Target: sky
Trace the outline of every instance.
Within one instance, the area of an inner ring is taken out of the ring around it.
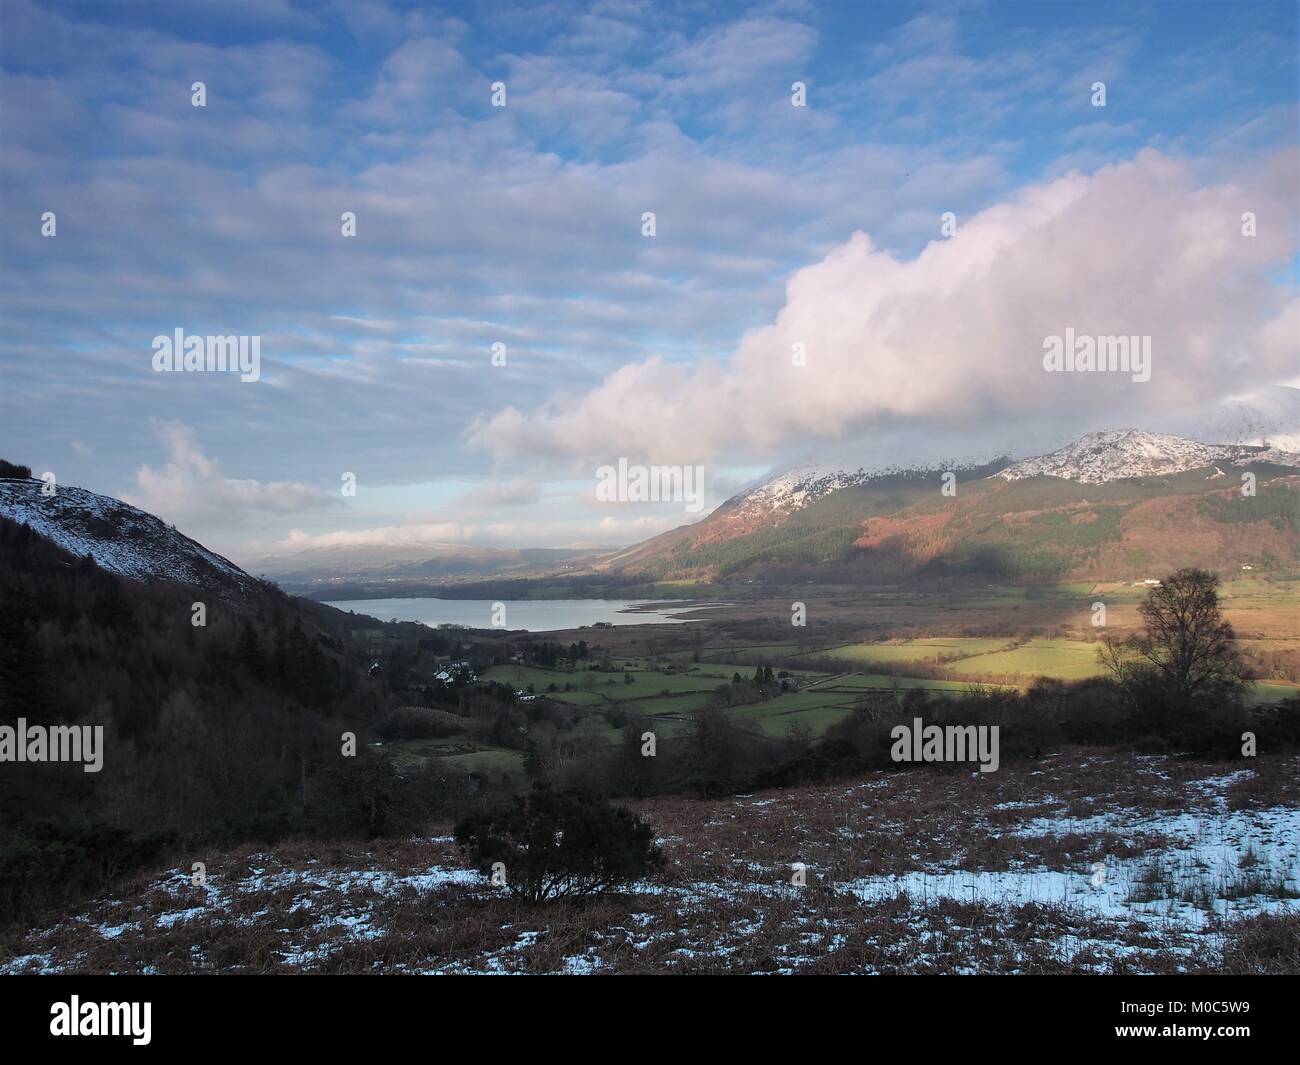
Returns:
[[[243,565],[306,549],[445,543],[498,547],[627,545],[693,519],[760,477],[798,461],[871,466],[1039,453],[1089,430],[1130,426],[1224,439],[1300,429],[1270,386],[1300,383],[1300,120],[1295,3],[647,3],[138,2],[0,3],[0,456],[142,506]],[[1151,337],[1151,377],[1044,372],[1044,337],[1074,333]],[[597,469],[619,463],[702,467],[705,507],[600,500]],[[260,375],[156,372],[154,337],[184,334],[260,337]]]

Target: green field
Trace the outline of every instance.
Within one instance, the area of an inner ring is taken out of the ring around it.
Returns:
[[[853,644],[818,653],[816,657],[830,657],[854,663],[905,664],[934,664],[958,674],[1047,676],[1069,680],[1082,679],[1102,674],[1103,670],[1096,660],[1096,644],[1080,641],[1056,639],[1033,639],[1018,647],[1010,647],[1011,638],[928,638],[882,643]]]
[[[738,720],[766,735],[782,736],[796,723],[807,727],[816,735],[823,733],[827,728],[841,720],[851,712],[853,705],[813,707],[794,711],[780,709],[779,701],[740,709],[754,711],[748,714],[736,714]]]
[[[770,660],[797,655],[803,648],[795,644],[764,644],[762,645],[744,645],[702,649],[701,656],[704,664],[714,664],[721,661],[730,660],[732,656],[744,656],[748,658]],[[752,670],[754,664],[752,660],[748,666]]]
[[[1251,686],[1251,690],[1247,697],[1247,701],[1251,703],[1275,703],[1292,698],[1300,697],[1300,685],[1281,680],[1257,681]]]
[[[951,668],[960,673],[994,675],[1015,674],[1052,677],[1064,680],[1076,680],[1103,675],[1106,671],[1096,658],[1098,645],[1081,641],[1054,639],[1034,639],[1014,649],[978,655],[953,664]]]
[[[813,691],[840,691],[887,690],[896,687],[900,689],[921,688],[941,693],[961,694],[972,688],[972,682],[925,678],[900,677],[881,674],[850,674],[845,676],[829,678],[812,686]],[[1000,685],[987,685],[991,687],[1003,687]]]
[[[817,736],[852,712],[854,705],[870,692],[886,698],[891,690],[923,689],[934,694],[959,696],[977,685],[992,687],[1025,687],[1035,675],[1076,681],[1105,674],[1095,657],[1098,644],[1079,640],[1036,638],[1014,647],[1010,637],[982,638],[950,637],[852,644],[812,653],[809,657],[841,659],[847,672],[837,674],[794,669],[802,687],[763,702],[732,707],[729,714],[746,729],[773,737],[784,736],[792,725],[802,725]],[[605,713],[619,711],[631,719],[652,718],[654,731],[668,737],[689,729],[691,716],[708,705],[714,690],[737,674],[747,681],[754,675],[754,663],[711,661],[705,649],[703,662],[690,662],[683,653],[671,656],[683,673],[647,669],[645,658],[617,658],[616,664],[632,666],[630,684],[621,672],[551,670],[520,665],[494,666],[482,678],[533,692],[569,705],[592,719],[589,727],[611,744],[620,742],[623,728],[612,725]],[[474,772],[508,772],[522,769],[523,752],[498,748],[463,737],[392,742],[388,747],[398,765],[419,764],[431,759]],[[872,663],[887,665],[931,664],[975,680],[907,677],[854,671]],[[712,648],[712,653],[745,656],[774,664],[798,650],[794,645],[776,644]],[[1269,704],[1300,695],[1300,685],[1271,680],[1254,684],[1248,701]]]
[[[712,693],[701,692],[681,695],[659,696],[638,700],[624,704],[622,709],[631,715],[689,714],[707,706]]]
[[[602,700],[619,701],[657,696],[666,690],[671,694],[700,691],[710,691],[723,681],[721,677],[694,673],[689,674],[634,671],[629,674],[633,679],[631,683],[625,682],[623,673],[604,673],[590,670],[558,671],[515,665],[491,667],[482,678],[511,685],[520,690],[527,690],[531,683],[536,694],[543,694],[561,701],[590,704]],[[574,690],[566,692],[562,689],[569,684]],[[556,691],[547,690],[554,683]]]
[[[496,748],[486,748],[477,751],[445,756],[443,760],[446,764],[471,772],[522,770],[523,752]]]
[[[1097,643],[1060,639],[1034,639],[1016,648],[1004,650],[1007,640],[953,638],[901,641],[897,643],[849,645],[824,654],[847,661],[868,661],[910,663],[968,651],[970,655],[939,664],[957,674],[984,676],[991,678],[1017,676],[1026,678],[1040,676],[1070,681],[1106,675],[1106,670],[1096,659]],[[855,688],[924,687],[961,692],[969,687],[970,682],[921,679],[867,674],[828,679],[815,685],[822,690]],[[1252,703],[1271,703],[1300,695],[1300,686],[1284,681],[1271,679],[1253,683],[1248,699]]]
[[[1011,641],[1007,638],[933,638],[880,643],[853,644],[824,651],[810,653],[808,657],[841,659],[847,662],[862,663],[909,663],[964,658],[991,653],[1006,647]]]

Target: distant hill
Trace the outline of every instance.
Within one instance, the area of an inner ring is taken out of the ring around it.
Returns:
[[[368,588],[381,597],[388,587],[427,587],[438,582],[477,579],[521,578],[587,568],[589,561],[608,554],[609,548],[505,549],[459,544],[414,543],[334,546],[313,548],[286,554],[254,558],[248,563],[255,572],[269,576],[288,591],[325,599],[340,589]]]
[[[1051,454],[1012,463],[1004,460],[978,467],[953,466],[955,494],[943,495],[944,469],[873,471],[798,467],[729,500],[704,520],[668,532],[608,557],[600,564],[604,570],[658,579],[793,579],[887,582],[916,577],[985,577],[1003,579],[1137,579],[1183,565],[1205,565],[1219,570],[1294,571],[1300,551],[1297,511],[1300,454],[1269,446],[1211,445],[1184,438],[1128,429],[1089,434]],[[1242,496],[1243,472],[1256,477],[1256,495]]]

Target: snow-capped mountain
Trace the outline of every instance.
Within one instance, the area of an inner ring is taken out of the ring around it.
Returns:
[[[1255,463],[1300,467],[1300,453],[1274,445],[1208,444],[1187,438],[1133,429],[1118,429],[1089,433],[1049,454],[1018,460],[990,473],[1012,481],[1037,476],[1052,476],[1081,483],[1101,483],[1120,479],[1161,476],[1218,465],[1244,466]],[[832,465],[805,463],[773,477],[730,501],[738,513],[789,514],[804,508],[842,488],[862,485],[883,478],[918,478],[944,470],[970,471],[975,466],[954,462],[922,467],[859,467],[854,471]]]
[[[1086,484],[1094,484],[1123,479],[1171,475],[1190,470],[1226,464],[1240,466],[1258,463],[1300,467],[1300,455],[1275,447],[1203,443],[1186,438],[1131,429],[1122,429],[1090,433],[1048,455],[1017,461],[997,474],[1010,481],[1037,476],[1051,476]]]
[[[839,490],[887,480],[916,481],[935,476],[949,470],[966,473],[977,470],[991,472],[1007,461],[1002,459],[983,466],[951,460],[942,463],[913,466],[860,466],[854,470],[830,464],[807,463],[796,466],[767,480],[731,499],[726,505],[739,518],[786,516],[809,506]]]
[[[977,465],[954,463],[888,469],[826,464],[798,466],[733,497],[698,523],[669,531],[605,559],[605,568],[669,577],[777,573],[804,580],[810,568],[820,566],[854,580],[898,581],[918,573],[940,576],[976,574],[1131,579],[1130,562],[1138,554],[1156,568],[1196,565],[1219,569],[1265,568],[1279,559],[1296,557],[1300,528],[1281,519],[1300,467],[1300,454],[1271,445],[1209,444],[1177,436],[1127,429],[1091,433],[1052,453],[1014,462],[1002,459]],[[1222,501],[1232,496],[1238,472],[1249,465],[1258,473],[1260,507],[1254,520],[1242,509],[1229,524],[1222,520]],[[1167,480],[1186,471],[1203,471],[1203,490]],[[1099,503],[1086,486],[1115,481],[1119,488]],[[959,491],[939,492],[946,472],[956,472]],[[1171,527],[1187,531],[1186,543],[1168,534]]]
[[[187,537],[158,518],[114,498],[75,487],[57,486],[52,495],[42,495],[45,482],[28,478],[0,479],[0,515],[25,526],[79,558],[89,555],[100,568],[136,580],[170,580],[203,587],[234,586],[244,591],[254,586],[255,580],[234,564]]]

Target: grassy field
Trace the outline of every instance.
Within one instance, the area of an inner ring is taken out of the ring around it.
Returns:
[[[864,618],[887,638],[836,644],[809,652],[809,643],[732,641],[716,633],[707,642],[661,650],[624,641],[611,657],[617,672],[554,670],[518,665],[492,667],[483,677],[562,702],[593,717],[592,730],[616,744],[622,737],[619,716],[654,719],[654,730],[668,736],[688,728],[691,716],[709,704],[714,689],[738,676],[749,681],[757,663],[779,669],[800,659],[843,662],[843,673],[791,668],[801,688],[763,702],[732,708],[731,715],[747,729],[779,737],[797,723],[817,734],[844,717],[863,696],[917,688],[957,696],[973,686],[1026,688],[1038,675],[1069,681],[1104,675],[1089,622],[1091,603],[1102,600],[1108,607],[1112,633],[1132,631],[1145,590],[1126,584],[1077,584],[1046,588],[990,586],[974,594],[944,596],[886,592],[847,598],[842,588],[819,604],[812,602],[816,589],[809,588],[810,617]],[[1223,604],[1244,645],[1262,653],[1300,646],[1300,627],[1294,606],[1300,584],[1247,578],[1224,583]],[[401,765],[437,758],[481,772],[518,769],[523,755],[459,737],[392,744]],[[1272,703],[1300,695],[1300,685],[1267,677],[1253,685],[1250,702]],[[743,615],[780,616],[787,603],[733,604]],[[906,677],[871,671],[873,664],[882,669],[928,666],[938,677]],[[1026,630],[1040,634],[1015,643]],[[654,667],[671,662],[672,673]]]
[[[656,696],[624,704],[624,709],[631,714],[645,715],[688,714],[702,709],[708,703],[712,692],[701,692],[682,695]]]
[[[1033,639],[1017,647],[1010,647],[1011,638],[929,638],[881,643],[853,644],[817,653],[817,657],[839,659],[849,663],[912,664],[937,664],[954,673],[999,676],[1015,675],[1052,677],[1073,680],[1099,675],[1103,670],[1096,660],[1096,644],[1083,641],[1060,639]]]
[[[1273,703],[1300,696],[1300,685],[1289,682],[1273,680],[1256,682],[1253,686],[1247,701],[1258,703]]]
[[[618,701],[658,696],[664,693],[677,694],[700,691],[710,691],[725,680],[718,675],[692,674],[669,674],[656,671],[635,670],[627,674],[633,678],[631,684],[624,680],[625,674],[577,670],[571,672],[513,665],[493,667],[484,674],[483,679],[509,684],[520,690],[528,690],[530,684],[534,692],[562,701],[587,704],[603,701]],[[564,691],[565,685],[572,685],[573,691]],[[555,685],[556,691],[549,691],[550,685]]]
[[[452,755],[444,757],[444,764],[457,767],[469,772],[500,771],[517,769],[522,770],[523,756],[522,752],[497,748],[485,748],[480,750]]]
[[[626,684],[619,675],[577,671],[573,673],[518,666],[498,666],[488,671],[483,678],[520,687],[532,684],[537,693],[590,712],[610,744],[619,743],[623,733],[606,719],[605,711],[630,717],[655,719],[654,730],[669,737],[688,727],[690,716],[708,705],[714,688],[730,681],[737,671],[748,680],[754,668],[734,663],[703,664],[687,674],[665,674],[655,671],[633,671],[634,683]],[[735,707],[730,712],[737,721],[765,735],[781,736],[796,722],[819,735],[850,711],[863,693],[918,688],[957,695],[971,687],[968,683],[936,679],[899,678],[876,674],[827,674],[799,671],[805,686],[763,702]],[[521,751],[497,748],[461,737],[391,742],[388,747],[399,765],[419,764],[436,757],[450,765],[481,772],[514,769],[522,765]],[[581,685],[585,677],[600,678],[593,688],[549,693],[545,689],[553,683]],[[615,684],[603,683],[612,677]]]
[[[766,735],[783,736],[796,723],[809,729],[815,734],[820,734],[851,712],[853,704],[851,698],[847,703],[790,708],[780,700],[738,708],[733,712],[733,716],[739,721]]]
[[[879,690],[919,688],[942,693],[961,694],[971,689],[972,682],[938,679],[902,677],[880,674],[851,674],[839,677],[831,677],[815,685],[813,691],[850,691]],[[1003,687],[1000,685],[987,685],[987,687]]]
[[[1036,639],[1010,650],[995,649],[984,653],[973,653],[985,645],[1005,646],[1006,641],[975,639],[926,639],[887,644],[850,645],[819,653],[819,657],[841,658],[846,662],[875,661],[883,663],[933,663],[936,651],[943,648],[969,648],[973,654],[939,663],[954,674],[984,678],[1025,678],[1014,685],[1023,687],[1030,678],[1040,676],[1069,681],[1105,675],[1105,669],[1096,660],[1097,643],[1060,639]],[[867,674],[838,678],[833,683],[835,687],[889,687],[896,684],[901,688],[921,686],[959,691],[967,689],[970,682],[928,680]],[[1271,703],[1300,695],[1300,686],[1287,681],[1269,678],[1253,683],[1247,700],[1254,703]],[[883,647],[892,657],[874,656],[873,652]]]
[[[1011,642],[1009,638],[933,638],[849,645],[824,652],[812,652],[808,657],[831,657],[853,663],[939,662],[944,660],[963,659],[1000,650]]]
[[[803,649],[798,644],[761,644],[753,645],[730,646],[719,648],[707,648],[701,653],[704,664],[712,664],[728,661],[738,656],[747,660],[751,657],[767,659],[797,655]],[[754,664],[751,660],[748,667],[752,670]]]
[[[952,668],[963,673],[988,675],[992,676],[1014,674],[1052,677],[1064,680],[1079,680],[1104,674],[1104,667],[1097,662],[1097,644],[1081,641],[1054,639],[1035,639],[1011,650],[997,651],[968,658],[954,664]]]

